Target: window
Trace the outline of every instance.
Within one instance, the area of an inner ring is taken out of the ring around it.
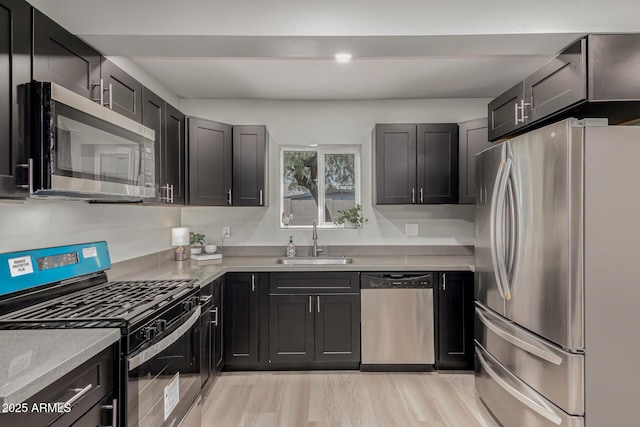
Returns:
[[[315,147],[282,147],[280,158],[282,186],[281,191],[281,226],[290,227],[310,227],[315,220],[319,227],[343,228],[333,223],[339,210],[348,209],[360,203],[360,147],[348,146],[333,146],[328,145]]]

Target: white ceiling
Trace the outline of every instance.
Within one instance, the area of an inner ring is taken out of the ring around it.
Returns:
[[[108,56],[127,56],[178,96],[184,98],[335,99],[466,98],[477,97],[494,97],[538,68],[574,39],[588,32],[640,32],[640,3],[636,0],[540,0],[533,2],[518,0],[349,0],[245,0],[223,1],[189,0],[30,0],[33,5]],[[355,59],[347,64],[337,64],[332,56],[341,50],[351,53]]]

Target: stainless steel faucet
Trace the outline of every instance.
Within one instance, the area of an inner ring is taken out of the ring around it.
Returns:
[[[315,219],[313,222],[313,232],[312,236],[313,242],[312,253],[312,257],[318,257],[318,254],[324,252],[323,248],[319,249],[317,245],[317,227]]]

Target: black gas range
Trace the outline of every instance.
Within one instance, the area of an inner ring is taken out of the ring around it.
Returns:
[[[105,270],[111,266],[106,241],[86,244],[0,254],[0,329],[112,328],[121,329],[120,360],[116,361],[119,373],[120,425],[133,427],[156,426],[168,427],[178,425],[198,396],[200,389],[200,371],[199,348],[200,338],[198,289],[194,280],[114,281],[109,283]]]

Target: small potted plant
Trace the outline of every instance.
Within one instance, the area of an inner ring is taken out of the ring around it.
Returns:
[[[338,225],[344,224],[344,228],[362,228],[364,223],[368,222],[368,220],[362,216],[362,207],[360,204],[356,204],[351,208],[343,210],[338,210],[339,216],[333,222]]]
[[[198,254],[202,252],[202,247],[204,244],[205,240],[205,236],[206,235],[197,233],[191,232],[190,233],[190,238],[191,254]]]

